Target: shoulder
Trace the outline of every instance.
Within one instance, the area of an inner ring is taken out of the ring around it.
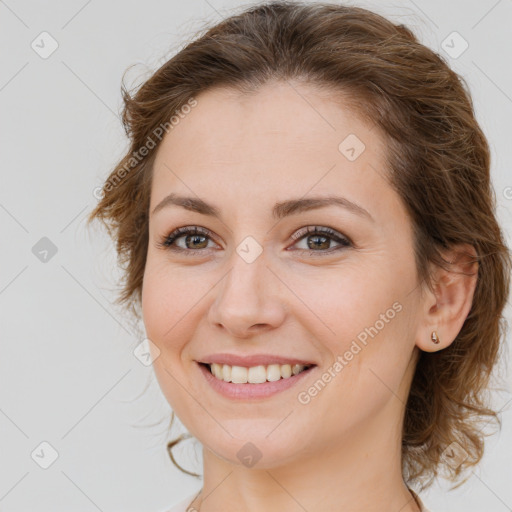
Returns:
[[[194,509],[186,510],[196,496],[197,493],[194,493],[184,499],[169,509],[164,512],[198,512]],[[432,512],[425,505],[415,491],[409,488],[410,492],[415,498],[421,508],[421,512]]]
[[[421,512],[433,512],[429,510],[422,501],[416,492],[410,488],[409,489],[409,490],[416,500],[421,509]]]
[[[192,508],[188,511],[187,510],[187,509],[197,494],[197,491],[196,493],[192,494],[181,501],[177,503],[169,509],[168,509],[163,512],[197,512],[196,510]]]

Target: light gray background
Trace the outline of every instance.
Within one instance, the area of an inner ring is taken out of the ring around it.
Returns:
[[[144,78],[206,22],[216,22],[243,3],[223,0],[163,1],[80,0],[53,2],[0,0],[2,64],[0,71],[0,101],[2,117],[0,296],[1,340],[0,375],[0,510],[4,512],[24,511],[162,511],[200,487],[200,482],[174,469],[164,449],[170,409],[154,379],[152,368],[142,365],[132,352],[141,340],[113,304],[116,275],[114,248],[103,232],[86,232],[84,220],[96,201],[93,192],[128,147],[119,120],[121,75],[130,64],[141,63],[127,76]],[[510,117],[512,113],[512,0],[463,1],[418,0],[390,2],[348,2],[371,9],[410,26],[425,44],[445,55],[441,44],[455,30],[470,44],[458,59],[449,58],[453,68],[469,81],[478,117],[492,145],[492,173],[499,205],[498,214],[510,242],[512,196],[512,153]],[[511,394],[502,392],[494,397],[497,409],[508,406],[503,415],[503,433],[488,439],[484,461],[464,486],[448,494],[443,481],[421,496],[435,512],[478,511],[504,512],[512,510],[512,431]],[[45,60],[30,45],[44,30],[50,33],[60,46]],[[42,461],[40,442],[51,443],[59,457],[48,469],[42,469],[30,456],[35,449]],[[187,440],[180,461],[190,469],[200,471],[200,450]],[[48,237],[58,250],[43,263],[31,250],[42,237]]]

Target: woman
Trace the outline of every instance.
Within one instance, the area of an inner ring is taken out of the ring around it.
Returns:
[[[102,198],[89,218],[102,220],[114,238],[125,273],[120,303],[130,305],[144,323],[158,382],[172,409],[203,448],[203,488],[172,511],[343,510],[412,512],[427,509],[411,486],[427,488],[442,470],[456,483],[482,458],[484,444],[480,421],[498,418],[482,399],[502,341],[502,313],[509,291],[510,255],[495,217],[487,140],[476,122],[469,94],[458,75],[406,28],[364,9],[339,5],[280,2],[255,6],[212,27],[167,62],[132,95],[123,89],[125,107],[123,119],[132,147],[104,184]]]

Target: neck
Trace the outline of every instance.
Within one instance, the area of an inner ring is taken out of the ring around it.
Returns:
[[[204,485],[199,497],[193,504],[196,511],[207,512],[222,510],[226,512],[244,511],[253,512],[264,510],[269,512],[294,511],[322,512],[326,510],[362,512],[380,512],[384,510],[399,510],[403,512],[419,512],[419,508],[403,480],[401,470],[401,418],[386,431],[381,425],[390,425],[388,416],[386,422],[375,418],[364,427],[359,426],[345,436],[337,446],[329,445],[323,452],[318,449],[322,443],[309,450],[303,450],[287,464],[260,469],[243,467],[220,458],[208,449],[203,449]]]

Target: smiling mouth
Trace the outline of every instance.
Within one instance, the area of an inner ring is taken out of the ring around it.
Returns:
[[[199,363],[204,367],[217,379],[221,381],[239,384],[259,384],[267,382],[273,382],[287,379],[307,370],[317,365],[304,365],[276,364],[252,366],[253,367],[234,366],[223,364],[211,363],[213,364]]]

